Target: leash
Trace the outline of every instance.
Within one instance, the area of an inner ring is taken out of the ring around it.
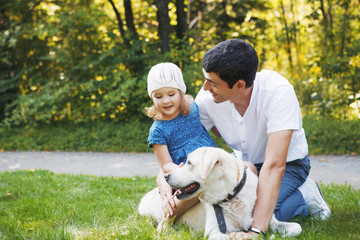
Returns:
[[[226,223],[224,217],[222,208],[217,204],[213,204],[213,206],[218,224],[219,229],[221,233],[225,234],[227,231]],[[227,202],[234,198],[241,190],[244,186],[247,178],[246,171],[247,167],[245,165],[244,167],[244,171],[243,176],[241,180],[238,185],[234,188],[233,193],[228,195],[227,198],[220,202]]]

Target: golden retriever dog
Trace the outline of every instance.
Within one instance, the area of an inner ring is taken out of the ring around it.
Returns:
[[[256,199],[258,179],[256,175],[245,166],[244,162],[240,159],[220,148],[204,147],[196,150],[188,155],[188,159],[185,165],[173,171],[166,175],[166,179],[169,185],[174,189],[178,189],[177,199],[187,199],[197,197],[201,201],[189,210],[179,218],[176,224],[185,224],[195,230],[201,231],[205,229],[205,235],[212,239],[228,239],[228,232],[248,231],[252,223],[252,214]],[[165,215],[161,205],[161,199],[158,188],[155,188],[144,196],[140,202],[138,210],[140,215],[147,216],[152,216],[159,224]],[[299,224],[287,222],[280,222],[273,216],[270,226],[271,229],[278,232],[284,236],[295,236],[301,233],[301,228]]]

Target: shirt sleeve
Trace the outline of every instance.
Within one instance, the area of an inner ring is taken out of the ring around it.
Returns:
[[[270,99],[268,104],[266,108],[266,115],[268,119],[267,124],[267,132],[268,134],[279,131],[286,130],[298,130],[302,127],[301,124],[301,113],[299,103],[294,90],[292,86],[288,85],[289,86],[284,86],[275,91]]]
[[[206,101],[208,101],[210,100],[206,98],[206,93],[202,88],[199,92],[195,100],[198,106],[200,121],[207,131],[210,131],[214,124],[207,111],[206,105]]]
[[[153,144],[166,145],[167,145],[166,139],[160,128],[156,126],[155,122],[151,127],[149,131],[148,143],[148,147],[151,148],[153,147]]]

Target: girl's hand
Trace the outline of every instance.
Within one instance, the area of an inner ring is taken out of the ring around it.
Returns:
[[[171,187],[166,183],[167,186],[164,185],[160,191],[160,193],[162,201],[162,207],[166,217],[171,218],[175,216],[175,210],[176,206],[175,197],[173,197],[173,191]]]
[[[170,218],[174,217],[175,215],[176,202],[175,199],[177,195],[180,191],[178,190],[175,192],[173,192],[173,190],[166,182],[163,187],[163,194],[161,194],[162,200],[162,205],[163,209],[166,214],[164,214]],[[178,165],[179,168],[185,165],[184,163],[180,163],[180,165]],[[162,192],[161,190],[160,193]]]
[[[171,218],[175,216],[176,202],[175,198],[177,197],[173,194],[173,190],[166,181],[164,175],[164,171],[165,170],[161,169],[157,178],[157,183],[161,198],[162,202],[162,207],[165,214],[168,218]],[[169,164],[169,165],[173,165],[173,169],[178,168],[184,166],[184,162],[179,165],[177,165],[173,163]]]
[[[162,207],[167,216],[173,217],[175,214],[176,203],[174,198],[172,197],[173,195],[172,189],[166,181],[164,176],[164,172],[161,170],[157,178],[157,183],[161,198],[162,203]]]

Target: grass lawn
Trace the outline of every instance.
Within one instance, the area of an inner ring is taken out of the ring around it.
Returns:
[[[137,207],[142,196],[155,186],[155,178],[136,177],[132,178],[99,177],[84,175],[55,174],[49,171],[40,170],[34,171],[0,172],[0,239],[128,239],[203,239],[201,232],[194,232],[182,226],[169,229],[165,234],[157,235],[155,222],[148,218],[141,217],[137,213]],[[349,186],[332,185],[328,186],[321,185],[324,194],[333,212],[332,217],[326,221],[315,220],[308,218],[301,218],[295,219],[303,226],[303,232],[297,239],[360,239],[360,190],[355,190]],[[281,239],[279,235],[271,235],[269,239]]]

